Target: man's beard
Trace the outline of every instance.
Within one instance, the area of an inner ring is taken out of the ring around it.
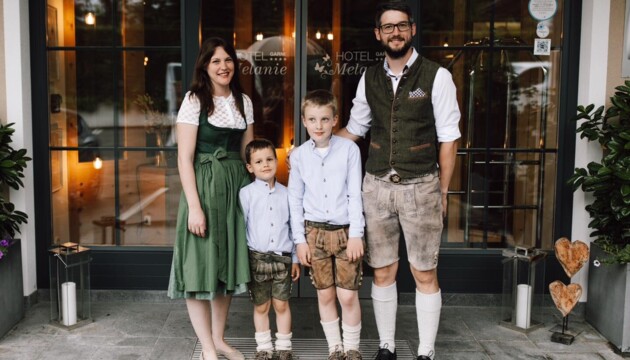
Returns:
[[[383,44],[385,51],[390,58],[394,59],[398,59],[404,57],[407,53],[408,51],[411,47],[411,41],[408,41],[408,42],[401,38],[396,38],[405,42],[403,46],[403,47],[397,50],[393,49],[388,46],[389,40],[387,43]],[[391,40],[393,39],[388,39]]]

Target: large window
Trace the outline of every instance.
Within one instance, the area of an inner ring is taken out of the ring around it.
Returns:
[[[458,160],[451,187],[446,230],[443,235],[443,246],[462,247],[503,247],[516,245],[542,247],[548,249],[552,248],[557,149],[558,145],[558,114],[561,58],[562,52],[562,1],[558,1],[555,14],[548,12],[549,19],[534,19],[540,13],[529,11],[530,1],[524,0],[513,2],[449,0],[419,2],[419,21],[421,53],[450,70],[458,89],[458,99],[462,113],[460,128],[462,135]],[[549,55],[533,55],[535,38],[550,39],[551,46]]]
[[[47,36],[50,113],[51,186],[53,242],[71,241],[99,245],[169,245],[174,237],[175,215],[181,187],[176,169],[174,120],[182,95],[181,84],[180,1],[92,0],[70,2],[58,0],[47,0]]]
[[[306,1],[284,0],[194,1],[200,9],[183,13],[184,3],[174,0],[49,0],[46,19],[49,99],[51,188],[53,242],[73,241],[91,245],[126,246],[167,246],[173,243],[176,214],[181,190],[177,169],[174,119],[183,95],[196,49],[182,47],[216,35],[232,41],[236,47],[241,67],[240,79],[255,106],[255,135],[273,140],[280,158],[279,181],[286,183],[287,175],[284,160],[287,150],[305,140],[299,117],[299,102],[305,91],[320,88],[330,89],[339,98],[341,125],[347,122],[358,80],[366,67],[382,60],[384,55],[373,34],[375,1],[352,2],[337,0]],[[552,248],[558,142],[561,59],[563,55],[563,0],[557,1],[557,11],[548,19],[535,19],[528,6],[531,1],[410,0],[415,13],[418,31],[413,43],[421,54],[450,70],[457,87],[461,114],[459,152],[449,198],[449,208],[443,240],[443,247],[503,247],[514,244]],[[550,39],[550,55],[533,55],[535,40]],[[198,32],[183,40],[182,27],[189,22],[199,23]]]

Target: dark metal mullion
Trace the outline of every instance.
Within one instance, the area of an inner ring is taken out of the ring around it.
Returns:
[[[31,63],[32,129],[33,151],[30,155],[33,159],[29,166],[33,166],[33,175],[37,185],[34,188],[34,198],[37,204],[33,210],[33,217],[28,219],[35,223],[35,240],[37,288],[49,288],[48,248],[52,241],[52,224],[51,215],[53,210],[51,198],[52,194],[50,178],[51,174],[50,161],[50,123],[48,111],[48,81],[46,38],[46,0],[29,0],[29,7],[30,55]]]
[[[119,41],[119,36],[115,36],[117,27],[116,26],[117,2],[112,2],[112,28],[114,33],[112,37],[112,47],[111,51],[113,59],[112,60],[113,67],[112,72],[113,105],[114,149],[114,202],[115,236],[113,240],[116,247],[120,246],[121,240],[121,227],[119,218],[120,214],[120,183],[119,178],[120,174],[119,163],[119,100],[118,78],[120,69],[122,65],[121,58],[124,51],[116,51],[122,48],[117,42]]]
[[[490,45],[476,45],[466,46],[462,45],[450,46],[447,47],[441,46],[432,45],[423,47],[423,49],[428,50],[434,50],[448,52],[446,51],[459,50],[477,50],[490,49]],[[533,45],[492,45],[492,49],[499,50],[532,51]],[[554,50],[561,49],[561,46],[553,46],[549,49]]]
[[[490,177],[489,170],[489,158],[491,153],[488,144],[488,140],[491,134],[490,127],[490,120],[492,92],[492,76],[493,66],[494,44],[494,24],[496,8],[495,2],[493,2],[491,7],[490,18],[490,40],[488,62],[486,84],[486,103],[485,126],[485,158],[486,164],[484,168],[484,191],[483,202],[484,206],[483,217],[483,241],[482,239],[483,248],[487,248],[488,244],[488,220],[489,216],[488,212],[489,198],[489,186],[488,181]]]
[[[413,38],[413,45],[417,50],[421,55],[425,49],[422,44],[422,26],[418,26],[418,24],[422,24],[421,20],[422,14],[421,7],[420,5],[421,1],[408,1],[408,3],[412,9],[412,14],[415,14],[416,32],[415,40]]]
[[[295,3],[295,19],[296,39],[300,39],[295,44],[294,68],[296,73],[294,75],[294,89],[296,89],[296,95],[294,99],[294,146],[296,147],[303,143],[307,139],[306,130],[302,125],[300,118],[301,108],[300,106],[301,100],[306,93],[307,69],[307,42],[308,0],[297,0]]]
[[[554,228],[553,240],[563,236],[571,238],[572,224],[573,192],[570,186],[565,185],[567,180],[573,173],[575,161],[576,135],[575,137],[576,122],[569,121],[576,113],[578,91],[579,71],[582,0],[564,1],[563,26],[562,30],[564,42],[561,58],[560,92],[558,118],[558,147],[563,150],[558,152],[556,163],[557,174],[555,188],[556,188],[555,203],[556,213],[554,217]]]
[[[200,31],[201,23],[200,18],[201,10],[201,0],[181,0],[181,13],[183,16],[181,24],[181,34],[182,78],[182,89],[189,89],[192,80],[194,65],[200,46]]]
[[[538,161],[540,162],[538,185],[538,191],[537,202],[538,208],[536,230],[535,248],[542,248],[542,228],[544,212],[543,206],[545,185],[544,183],[545,179],[546,153],[541,150]],[[541,140],[539,143],[539,149],[543,150],[548,145],[546,140],[547,134],[546,128],[547,122],[547,117],[548,95],[550,80],[550,74],[549,69],[543,67],[544,84],[543,91],[541,95],[542,99],[541,104],[540,118]]]
[[[141,46],[120,46],[116,45],[110,46],[105,46],[99,45],[97,46],[63,46],[47,47],[46,49],[50,51],[60,51],[64,50],[69,51],[98,51],[127,50],[135,51],[148,50],[179,50],[181,46]]]

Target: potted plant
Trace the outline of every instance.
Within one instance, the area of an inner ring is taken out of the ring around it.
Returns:
[[[567,182],[573,186],[574,191],[580,188],[586,193],[592,194],[594,200],[585,207],[591,218],[588,227],[594,230],[590,235],[595,237],[591,247],[591,262],[588,285],[589,289],[586,307],[586,319],[623,352],[630,352],[630,298],[626,298],[626,294],[630,294],[630,81],[626,81],[624,85],[616,87],[616,92],[611,98],[611,106],[606,109],[602,106],[595,110],[592,104],[586,107],[578,106],[578,114],[574,120],[584,120],[576,131],[589,141],[596,141],[602,146],[602,160],[590,162],[586,168],[576,168],[574,174]]]
[[[19,189],[24,186],[22,180],[24,176],[23,172],[30,158],[26,156],[26,149],[15,150],[12,146],[13,124],[4,125],[0,124],[0,303],[6,304],[0,314],[0,338],[23,317],[23,295],[21,249],[19,240],[15,239],[15,234],[20,232],[20,225],[27,222],[27,215],[23,212],[16,210],[14,204],[10,202],[6,196],[8,188]]]

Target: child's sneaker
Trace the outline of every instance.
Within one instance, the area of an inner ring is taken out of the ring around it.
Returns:
[[[254,359],[255,360],[271,360],[273,357],[273,353],[272,351],[262,350],[264,351],[260,351],[256,352]]]
[[[278,356],[277,360],[292,360],[294,359],[292,350],[280,350],[277,352]]]
[[[362,356],[360,352],[357,350],[348,350],[346,354],[346,360],[362,360]]]
[[[339,350],[336,350],[328,356],[327,360],[345,360],[345,355],[343,351]]]

